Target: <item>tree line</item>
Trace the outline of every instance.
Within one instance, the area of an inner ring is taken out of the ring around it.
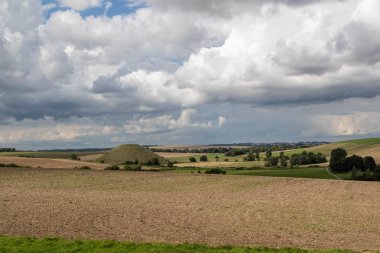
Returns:
[[[331,155],[329,167],[332,172],[342,173],[347,172],[351,172],[351,178],[357,180],[380,181],[380,166],[376,164],[375,159],[371,156],[366,156],[364,157],[353,154],[355,155],[348,156],[347,151],[342,148],[338,148],[331,151]]]
[[[16,152],[16,149],[14,148],[0,148],[0,152]]]

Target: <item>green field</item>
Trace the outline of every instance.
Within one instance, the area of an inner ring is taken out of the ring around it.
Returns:
[[[300,167],[298,168],[267,168],[245,169],[238,170],[234,169],[224,169],[227,173],[227,175],[233,175],[256,176],[284,177],[303,178],[326,179],[337,179],[326,171],[326,167]],[[177,173],[198,173],[199,170],[202,174],[207,170],[204,168],[179,168],[170,172]],[[335,174],[339,177],[343,179],[349,179],[351,175],[350,173],[342,173],[340,174]]]
[[[331,250],[326,250],[322,251],[318,250],[306,250],[291,248],[278,249],[270,248],[260,248],[238,247],[227,246],[221,247],[209,247],[204,245],[192,244],[181,244],[175,245],[163,243],[155,244],[141,244],[124,242],[106,241],[74,240],[68,240],[53,238],[38,239],[34,238],[10,237],[0,237],[0,253],[125,253],[189,253],[261,253],[265,252],[276,253],[282,253],[321,252],[330,253],[351,252],[353,251]]]

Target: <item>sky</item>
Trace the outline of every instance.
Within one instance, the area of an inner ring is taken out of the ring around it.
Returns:
[[[380,1],[374,0],[131,0],[0,0],[0,146],[33,149],[113,147],[122,143],[157,144],[173,145],[252,142],[268,142],[329,141],[380,136]]]

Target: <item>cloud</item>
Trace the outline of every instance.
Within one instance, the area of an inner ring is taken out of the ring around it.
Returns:
[[[102,4],[102,0],[58,0],[61,5],[67,7],[71,8],[78,11],[82,11],[91,8],[96,7],[100,7]]]
[[[301,107],[315,108],[327,105],[325,111],[331,111],[332,104],[343,104],[356,98],[375,101],[380,94],[380,39],[375,35],[380,33],[380,23],[377,15],[380,10],[379,0],[316,1],[244,1],[197,1],[150,0],[144,6],[129,14],[112,16],[98,15],[81,16],[80,11],[100,6],[105,14],[112,2],[99,0],[83,1],[62,0],[58,3],[69,8],[51,9],[48,18],[43,13],[54,5],[41,5],[41,1],[33,0],[24,2],[5,0],[0,5],[0,119],[15,119],[26,127],[46,118],[64,125],[74,117],[102,121],[100,132],[106,135],[122,135],[126,132],[145,133],[158,133],[186,128],[189,134],[200,128],[205,134],[208,129],[223,131],[242,121],[231,116],[240,115],[236,108],[247,106],[261,110],[270,115],[280,108],[285,107],[290,111]],[[60,135],[58,129],[57,136],[72,136],[74,140],[88,137],[81,135]],[[358,111],[353,104],[346,104],[350,111]],[[140,6],[141,1],[133,1],[129,4]],[[299,134],[305,125],[298,122]],[[375,113],[362,108],[361,112]],[[249,124],[257,124],[252,117]],[[321,117],[326,113],[316,110]],[[54,123],[48,123],[49,127],[55,128]],[[306,116],[308,112],[304,111],[299,114]],[[9,140],[7,133],[2,140]],[[116,139],[121,136],[111,136]]]
[[[315,133],[333,136],[350,136],[355,135],[357,136],[371,134],[380,134],[380,113],[375,113],[358,112],[345,115],[324,115],[316,118],[312,121],[314,126],[311,131]]]
[[[196,109],[186,109],[181,112],[180,116],[176,119],[171,115],[165,115],[156,117],[146,118],[140,118],[139,120],[131,121],[124,125],[125,130],[128,134],[151,133],[162,131],[171,130],[190,128],[209,128],[213,127],[211,122],[207,122],[199,123],[192,122],[192,117],[196,115]]]
[[[226,122],[226,118],[222,116],[219,116],[218,121],[218,125],[219,127],[223,127],[224,126]]]

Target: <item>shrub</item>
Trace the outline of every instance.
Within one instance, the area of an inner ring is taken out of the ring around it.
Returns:
[[[204,162],[208,161],[208,157],[206,155],[202,155],[200,158],[200,161]]]
[[[373,172],[373,173],[372,177],[374,181],[380,181],[380,166],[378,165]]]
[[[152,157],[152,165],[160,165],[160,163],[158,159],[159,158],[154,157],[153,159]]]
[[[0,164],[0,167],[11,167],[15,168],[20,167],[19,165],[12,163],[10,164]]]
[[[132,164],[130,165],[126,165],[124,166],[124,170],[131,171],[140,171],[142,170],[142,166],[139,164]]]
[[[81,166],[83,167],[79,167],[78,169],[83,170],[91,170],[92,168],[88,166]]]
[[[196,162],[196,159],[194,157],[190,157],[189,160],[191,162]]]
[[[126,160],[124,164],[127,165],[129,165],[136,164],[132,161],[127,160],[127,162]]]
[[[103,170],[120,170],[120,167],[118,165],[115,165],[107,167]]]
[[[71,157],[72,160],[80,160],[80,159],[79,156],[78,158],[76,154],[72,154]]]
[[[167,165],[167,167],[172,168],[174,165],[174,163],[170,161],[169,161]]]
[[[226,174],[226,171],[219,169],[209,169],[211,170],[207,170],[206,169],[205,174]]]
[[[277,165],[279,161],[280,160],[276,157],[270,156],[272,157],[268,157],[266,160],[265,166],[268,167],[273,167],[277,166]]]
[[[230,160],[227,158],[225,158],[224,161],[228,162]]]

